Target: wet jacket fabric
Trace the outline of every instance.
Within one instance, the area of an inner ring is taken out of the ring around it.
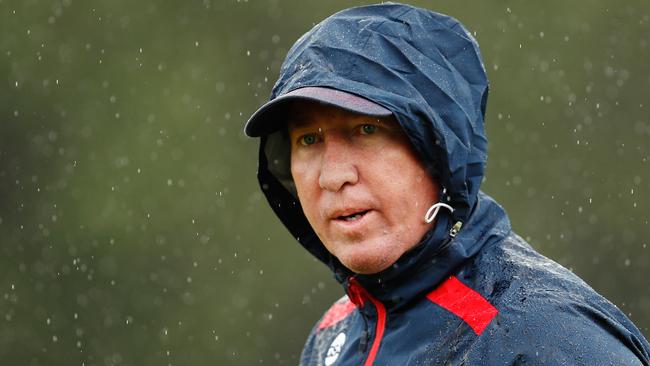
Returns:
[[[650,346],[641,333],[618,309],[565,268],[539,254],[512,231],[505,211],[492,199],[480,191],[487,157],[487,143],[483,123],[489,86],[476,41],[462,25],[451,17],[397,3],[352,8],[331,16],[300,38],[288,53],[271,96],[272,100],[300,87],[315,86],[328,87],[359,95],[391,110],[421,158],[441,186],[441,198],[455,209],[452,214],[442,210],[433,229],[414,247],[389,268],[372,276],[352,273],[327,251],[308,223],[286,177],[286,153],[273,148],[281,131],[261,137],[258,176],[261,188],[277,216],[304,248],[330,268],[347,293],[315,325],[302,352],[301,365],[316,365],[650,365]]]

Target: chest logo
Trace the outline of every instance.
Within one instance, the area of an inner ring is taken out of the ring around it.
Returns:
[[[341,352],[343,346],[346,340],[346,336],[344,332],[341,332],[335,337],[327,351],[325,358],[325,366],[331,366],[337,360]]]

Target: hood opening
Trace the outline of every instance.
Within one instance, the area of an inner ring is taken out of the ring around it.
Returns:
[[[486,162],[487,143],[483,121],[488,92],[488,82],[477,44],[471,34],[455,19],[428,10],[405,5],[388,3],[347,9],[324,20],[298,40],[288,53],[270,97],[271,102],[301,88],[320,87],[335,89],[362,97],[391,111],[404,131],[432,177],[438,180],[440,187],[440,200],[454,208],[452,215],[445,210],[440,216],[447,232],[458,221],[464,223],[461,233],[473,230],[471,216],[478,206],[479,190]],[[334,270],[339,279],[348,271],[327,251],[309,224],[299,204],[290,168],[290,142],[284,128],[261,136],[258,179],[272,209],[292,234],[307,250]],[[471,251],[472,241],[466,241],[467,248],[456,248],[459,259]],[[438,248],[440,237],[426,239],[427,243]],[[450,259],[450,267],[457,259]]]

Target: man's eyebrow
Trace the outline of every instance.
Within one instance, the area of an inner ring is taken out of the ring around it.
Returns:
[[[307,127],[312,124],[312,120],[308,118],[307,118],[299,116],[298,117],[294,117],[288,118],[287,125],[287,129],[303,128]]]

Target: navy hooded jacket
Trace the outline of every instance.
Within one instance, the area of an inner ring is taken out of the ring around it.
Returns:
[[[260,184],[273,210],[302,246],[331,269],[347,294],[332,306],[312,330],[301,356],[302,365],[509,365],[522,364],[565,365],[650,365],[650,346],[638,329],[614,306],[568,270],[534,251],[525,241],[511,231],[509,219],[500,205],[479,190],[486,163],[487,142],[483,125],[489,85],[476,41],[458,21],[445,15],[405,5],[388,3],[344,10],[323,21],[298,40],[288,53],[271,96],[271,101],[297,88],[312,86],[333,88],[361,96],[391,110],[419,155],[441,185],[441,197],[455,209],[452,214],[442,210],[435,226],[421,241],[387,270],[369,276],[352,273],[327,251],[307,221],[291,187],[286,146],[282,151],[282,133],[270,124],[261,137],[258,174]]]

